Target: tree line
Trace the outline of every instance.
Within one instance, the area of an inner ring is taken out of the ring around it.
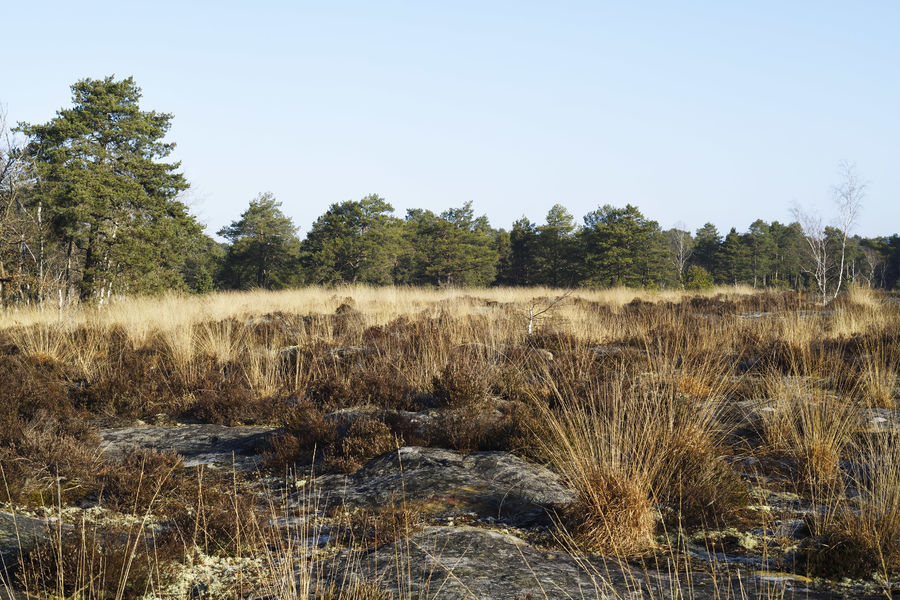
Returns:
[[[14,128],[0,119],[0,200],[0,300],[4,305],[80,301],[103,303],[113,294],[141,294],[175,290],[205,292],[218,289],[279,288],[298,285],[355,283],[442,286],[624,286],[701,289],[717,284],[817,290],[825,302],[847,282],[894,290],[900,280],[900,235],[864,239],[851,233],[863,188],[851,167],[845,165],[843,181],[835,188],[841,217],[835,226],[826,226],[799,209],[792,223],[753,221],[746,231],[719,232],[711,222],[691,233],[682,225],[665,230],[630,204],[620,208],[606,203],[577,220],[562,204],[553,205],[541,224],[522,217],[508,229],[494,227],[468,203],[440,212],[411,208],[400,218],[385,199],[375,194],[331,205],[302,236],[272,193],[259,194],[238,218],[217,233],[225,242],[210,237],[180,198],[188,185],[177,162],[167,160],[175,145],[165,140],[173,115],[139,109],[140,89],[132,78],[83,79],[72,86],[72,105],[45,124],[20,123]]]

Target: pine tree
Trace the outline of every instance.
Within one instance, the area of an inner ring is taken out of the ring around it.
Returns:
[[[227,287],[242,289],[257,287],[269,289],[285,287],[299,281],[299,252],[300,244],[294,224],[281,210],[281,205],[271,193],[263,193],[251,202],[240,218],[218,232],[231,243],[226,252],[221,280]]]
[[[29,137],[28,151],[32,158],[40,196],[54,234],[62,242],[66,255],[65,279],[70,289],[76,287],[82,300],[103,298],[115,289],[134,292],[152,291],[184,286],[180,273],[190,244],[203,231],[183,203],[177,200],[178,194],[188,187],[177,162],[162,162],[173,150],[175,144],[163,141],[169,129],[172,115],[139,109],[140,89],[131,77],[119,81],[108,77],[100,80],[84,79],[71,86],[74,107],[60,110],[55,118],[43,125],[22,124],[19,129]]]
[[[772,271],[772,265],[775,259],[776,249],[775,240],[771,233],[771,227],[764,221],[759,219],[751,223],[746,239],[750,273],[754,287],[760,286],[767,287]]]
[[[536,264],[538,272],[538,279],[541,284],[554,287],[571,286],[574,282],[575,276],[572,263],[574,259],[575,247],[574,232],[576,228],[573,216],[561,204],[556,204],[550,210],[547,215],[545,224],[537,228],[537,245],[538,249]]]
[[[349,201],[331,205],[326,213],[316,220],[302,245],[302,254],[308,280],[315,283],[353,283],[386,284],[391,283],[399,249],[400,221],[392,216],[393,207],[378,195],[371,194],[358,201]]]
[[[401,262],[401,283],[446,286],[483,286],[495,282],[499,257],[495,240],[496,235],[485,216],[475,217],[470,201],[461,207],[450,209],[438,216],[429,210],[413,209],[408,212],[403,228],[407,251]]]
[[[511,260],[509,281],[510,285],[535,285],[538,280],[536,260],[538,249],[537,227],[528,219],[524,217],[514,222],[510,234]]]
[[[704,268],[717,281],[725,280],[717,275],[720,271],[719,267],[722,239],[718,232],[716,227],[711,223],[707,222],[704,226],[697,230],[695,235],[694,246],[691,263]]]
[[[747,250],[742,236],[738,234],[735,228],[732,228],[721,245],[719,265],[722,279],[733,285],[745,281],[748,268]]]
[[[646,219],[637,208],[629,204],[624,209],[606,205],[584,217],[585,226],[579,232],[584,259],[585,279],[588,284],[598,286],[642,286],[663,284],[673,278],[666,268],[666,240],[659,227],[657,222]]]

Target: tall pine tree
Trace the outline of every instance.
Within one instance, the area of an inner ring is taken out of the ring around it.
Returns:
[[[202,230],[177,195],[189,186],[175,162],[162,162],[173,150],[175,144],[164,141],[173,115],[140,110],[141,91],[132,78],[118,80],[108,77],[104,79],[84,79],[71,86],[73,107],[59,111],[49,123],[37,125],[22,124],[19,129],[30,138],[28,148],[39,184],[38,190],[54,233],[61,241],[66,253],[65,279],[69,289],[76,289],[82,300],[100,299],[114,291],[144,292],[184,286],[181,272],[188,249]]]
[[[226,286],[241,289],[257,287],[270,289],[285,287],[299,280],[299,254],[300,244],[293,221],[281,211],[281,205],[271,193],[263,193],[251,202],[240,218],[217,233],[231,242],[227,250],[221,277]]]

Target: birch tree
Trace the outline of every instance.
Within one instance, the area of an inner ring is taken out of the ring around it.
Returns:
[[[820,215],[810,212],[795,204],[792,210],[792,214],[800,226],[806,243],[811,266],[808,270],[814,281],[823,306],[828,303],[828,280],[830,267],[829,263],[830,259],[828,240],[825,227]]]
[[[855,165],[844,160],[839,166],[840,182],[833,189],[834,200],[838,209],[838,214],[836,226],[840,233],[840,257],[836,283],[833,295],[835,299],[841,289],[844,276],[846,252],[848,239],[857,219],[866,188],[866,184],[860,180],[857,174]]]
[[[666,232],[669,249],[673,264],[677,272],[679,281],[684,288],[685,275],[689,260],[693,252],[694,242],[684,223],[679,221],[673,228]]]

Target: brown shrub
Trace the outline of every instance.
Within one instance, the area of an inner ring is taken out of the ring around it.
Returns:
[[[674,509],[672,516],[678,521],[669,523],[674,526],[721,525],[737,509],[747,505],[749,498],[746,486],[736,471],[722,458],[720,449],[715,446],[707,432],[693,430],[689,424],[683,423],[672,435],[667,456],[660,458],[666,462],[666,469],[660,473],[663,480],[656,482],[654,486],[657,491],[657,500]]]
[[[463,453],[497,450],[527,450],[532,445],[530,432],[536,416],[522,403],[494,403],[482,403],[477,406],[442,410],[426,431],[427,445],[450,448]]]
[[[307,384],[304,394],[305,398],[319,406],[337,408],[341,408],[356,405],[355,393],[349,376],[340,369],[330,369],[325,373],[318,376]]]
[[[310,461],[315,453],[319,457],[331,452],[338,440],[338,432],[336,424],[327,418],[312,402],[301,401],[287,413],[282,424],[283,432],[274,438],[271,449],[266,453],[264,464],[270,469],[279,470],[292,468],[296,463]]]
[[[77,407],[82,408],[111,420],[140,418],[161,412],[171,412],[178,398],[162,356],[154,350],[142,349],[134,350],[129,347],[123,347],[117,355],[107,357],[108,361],[97,378],[73,389],[72,400]]]
[[[210,423],[231,426],[260,424],[272,421],[279,403],[275,398],[258,396],[254,391],[237,384],[229,384],[224,382],[215,389],[201,389],[194,403],[185,414],[191,418],[203,423]]]
[[[347,342],[352,343],[358,341],[365,329],[365,316],[348,303],[345,302],[336,308],[332,321],[332,330],[335,337]]]
[[[889,573],[896,572],[900,565],[896,561],[896,548],[893,552],[894,556],[882,556],[875,540],[867,539],[859,532],[843,530],[834,530],[825,535],[808,540],[803,544],[797,554],[798,565],[811,575],[836,580],[845,578],[866,579],[887,569]],[[885,558],[890,559],[891,563],[885,563]]]
[[[477,348],[458,353],[445,365],[440,374],[435,376],[432,381],[434,396],[440,407],[459,408],[479,404],[488,398],[494,386],[496,371],[490,358],[484,354],[488,351]]]
[[[237,491],[238,479],[237,474],[203,468],[186,468],[178,455],[146,449],[134,449],[125,453],[121,460],[108,462],[99,475],[97,494],[104,507],[139,517],[151,513],[162,528],[155,533],[155,544],[169,548],[184,548],[201,547],[207,554],[234,553],[251,538],[243,533],[254,524],[253,497]]]
[[[327,416],[312,403],[304,401],[294,407],[285,420],[283,432],[273,440],[271,449],[266,453],[265,466],[276,471],[294,467],[298,463],[308,463],[316,458],[325,469],[346,472],[353,472],[371,459],[395,448],[402,442],[402,437],[394,432],[381,418],[367,414],[352,414],[341,420],[338,415]],[[398,431],[403,428],[402,420],[394,420],[398,425]]]
[[[385,408],[406,408],[411,406],[412,402],[413,392],[405,382],[403,374],[386,358],[379,357],[362,367],[361,372],[355,373],[351,380],[349,387],[353,392],[353,398],[351,402],[357,404],[371,404]]]
[[[177,490],[166,490],[172,496],[163,500],[155,511],[166,516],[166,530],[158,536],[161,543],[177,547],[201,547],[206,554],[231,555],[252,548],[257,539],[258,528],[253,496],[243,493],[233,487],[234,483],[228,476],[200,468],[195,471],[187,469],[172,481],[178,484]]]
[[[2,494],[6,500],[39,505],[49,505],[59,500],[68,501],[80,499],[94,488],[100,461],[99,441],[93,429],[75,416],[64,421],[44,411],[25,421],[16,414],[0,414],[0,465],[5,479]]]
[[[79,525],[73,532],[51,534],[51,541],[38,547],[20,559],[16,569],[16,579],[19,587],[40,598],[81,597],[88,589],[93,600],[136,600],[145,596],[151,589],[151,584],[160,582],[161,573],[166,571],[158,568],[159,563],[171,558],[161,554],[154,548],[152,538],[144,531],[136,538],[131,532],[88,530]]]
[[[361,417],[353,420],[341,437],[338,447],[331,451],[331,456],[327,458],[328,464],[336,470],[347,472],[353,472],[375,457],[397,448],[402,442],[396,439],[389,427],[379,420],[369,417]]]
[[[58,417],[70,417],[75,413],[68,397],[71,375],[62,363],[48,357],[32,357],[19,354],[13,355],[0,355],[0,414],[18,416],[26,421],[41,412]]]
[[[149,509],[163,492],[171,492],[176,486],[176,471],[183,469],[182,459],[177,454],[147,449],[131,449],[126,452],[120,461],[112,461],[108,463],[101,476],[99,495],[107,506],[126,513],[141,514]]]

